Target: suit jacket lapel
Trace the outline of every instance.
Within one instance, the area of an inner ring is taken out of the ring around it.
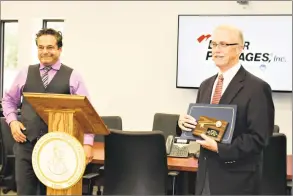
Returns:
[[[245,77],[246,73],[245,69],[241,66],[239,70],[229,84],[226,89],[224,93],[221,98],[219,103],[222,104],[229,104],[233,101],[234,97],[238,94],[243,87],[243,81]]]

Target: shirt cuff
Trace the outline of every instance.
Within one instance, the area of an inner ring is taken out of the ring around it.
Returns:
[[[91,145],[92,146],[94,142],[94,136],[96,135],[92,134],[84,134],[84,145]]]
[[[11,122],[14,121],[18,120],[17,117],[18,116],[14,113],[10,113],[6,118],[6,121],[9,126]]]

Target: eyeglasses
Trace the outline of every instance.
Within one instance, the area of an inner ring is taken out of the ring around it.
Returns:
[[[213,48],[217,48],[215,47],[219,46],[219,48],[225,48],[229,46],[238,45],[238,43],[231,43],[229,44],[225,43],[221,43],[217,44],[216,42],[210,42],[210,47]]]

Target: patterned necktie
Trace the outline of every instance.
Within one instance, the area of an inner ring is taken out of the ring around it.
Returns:
[[[41,78],[42,78],[43,84],[46,89],[49,83],[48,80],[48,73],[52,68],[51,66],[48,66],[44,67],[44,72]],[[39,135],[36,139],[39,140],[45,133],[41,128]]]
[[[222,74],[221,73],[218,77],[218,81],[214,92],[212,100],[212,104],[218,104],[221,98],[222,91],[223,81],[224,79]]]
[[[42,79],[44,87],[47,88],[49,82],[48,81],[48,72],[53,68],[51,66],[48,66],[44,67],[44,72],[42,76]]]

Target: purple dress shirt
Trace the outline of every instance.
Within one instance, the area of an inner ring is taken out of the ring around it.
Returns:
[[[28,72],[28,67],[26,67],[20,71],[14,81],[11,87],[8,91],[6,91],[2,100],[2,103],[3,113],[5,117],[8,124],[12,121],[17,120],[17,106],[20,105],[23,89],[26,82],[26,80]],[[70,83],[70,93],[72,94],[86,96],[89,100],[89,95],[82,78],[74,69],[71,75],[69,85]],[[53,65],[52,64],[52,68],[48,73],[48,82],[50,83],[54,76],[60,68],[61,64],[60,60]],[[84,137],[84,144],[86,144],[93,145],[94,139],[94,134],[85,134]],[[40,64],[40,74],[42,75],[45,70],[44,69],[44,65]]]

